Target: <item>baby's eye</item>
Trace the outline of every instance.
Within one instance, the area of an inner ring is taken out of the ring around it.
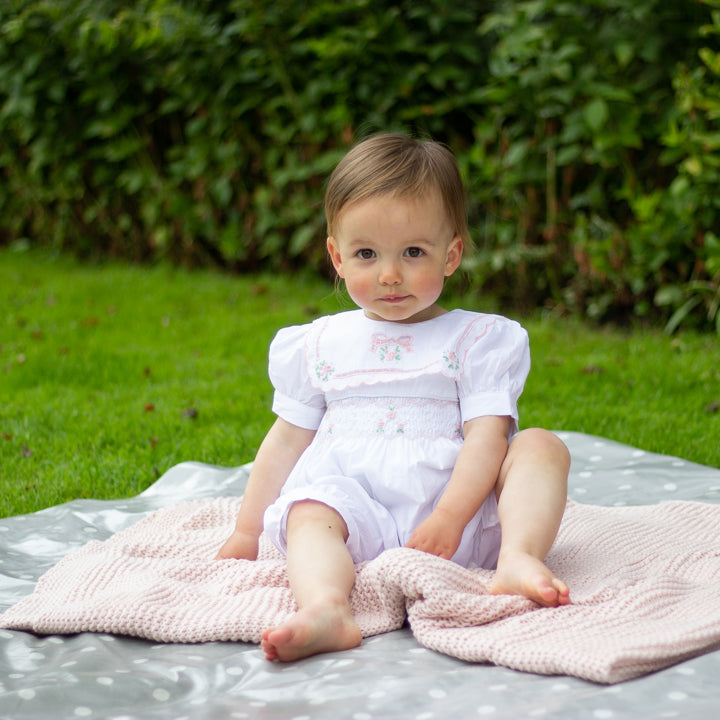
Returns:
[[[413,258],[417,258],[423,256],[424,252],[421,248],[417,247],[410,247],[405,251],[407,256]]]
[[[367,260],[371,259],[375,257],[374,251],[368,248],[364,248],[359,250],[358,250],[356,254],[360,259]]]

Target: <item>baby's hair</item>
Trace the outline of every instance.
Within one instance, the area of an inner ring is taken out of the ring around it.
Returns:
[[[419,198],[433,189],[439,190],[447,214],[456,234],[461,237],[468,251],[472,244],[468,231],[464,188],[454,155],[444,144],[430,140],[419,140],[400,134],[383,134],[369,137],[353,147],[338,164],[329,179],[325,197],[325,208],[328,235],[334,236],[343,209],[353,203],[384,195],[407,198]]]

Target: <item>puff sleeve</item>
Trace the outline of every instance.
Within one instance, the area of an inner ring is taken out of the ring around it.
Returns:
[[[317,429],[326,409],[325,399],[321,390],[312,386],[308,372],[305,348],[306,338],[311,325],[286,327],[279,331],[271,343],[269,353],[269,376],[274,389],[274,394],[272,410],[277,415],[291,424],[308,429]]]
[[[457,350],[460,361],[460,373],[457,379],[462,421],[465,422],[476,417],[492,415],[511,417],[510,436],[518,431],[518,413],[517,404],[530,369],[529,342],[527,332],[517,322],[498,316],[484,316],[483,320],[472,325]]]

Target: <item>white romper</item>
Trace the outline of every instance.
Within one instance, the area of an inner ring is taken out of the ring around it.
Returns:
[[[430,514],[449,479],[462,443],[462,423],[479,416],[510,416],[510,440],[517,431],[517,403],[530,367],[527,332],[517,323],[500,316],[455,310],[423,322],[403,324],[368,319],[360,309],[320,318],[310,324],[280,329],[269,349],[269,375],[275,389],[273,411],[289,423],[317,431],[313,441],[300,458],[274,504],[264,513],[264,532],[282,552],[286,550],[286,519],[293,502],[311,499],[332,507],[344,518],[349,534],[347,545],[355,563],[370,560],[384,550],[405,545],[414,529]],[[453,560],[464,566],[494,568],[501,542],[495,495],[493,491],[468,525]]]

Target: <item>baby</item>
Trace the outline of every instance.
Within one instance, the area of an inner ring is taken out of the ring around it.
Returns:
[[[523,595],[546,607],[569,604],[569,588],[544,563],[565,509],[569,455],[563,443],[552,433],[538,429],[518,431],[517,403],[530,367],[527,335],[520,325],[501,316],[458,310],[448,312],[437,304],[445,279],[456,271],[469,240],[462,183],[454,157],[442,144],[397,135],[379,135],[355,145],[333,172],[326,191],[327,247],[333,266],[359,309],[321,318],[307,325],[281,329],[270,346],[269,373],[275,389],[273,409],[277,417],[257,453],[233,533],[217,557],[257,559],[259,533],[264,532],[286,554],[289,582],[299,610],[279,626],[265,629],[261,642],[267,659],[285,661],[359,645],[362,636],[349,607],[356,565],[394,547],[414,548],[470,567],[496,568],[490,592]]]

